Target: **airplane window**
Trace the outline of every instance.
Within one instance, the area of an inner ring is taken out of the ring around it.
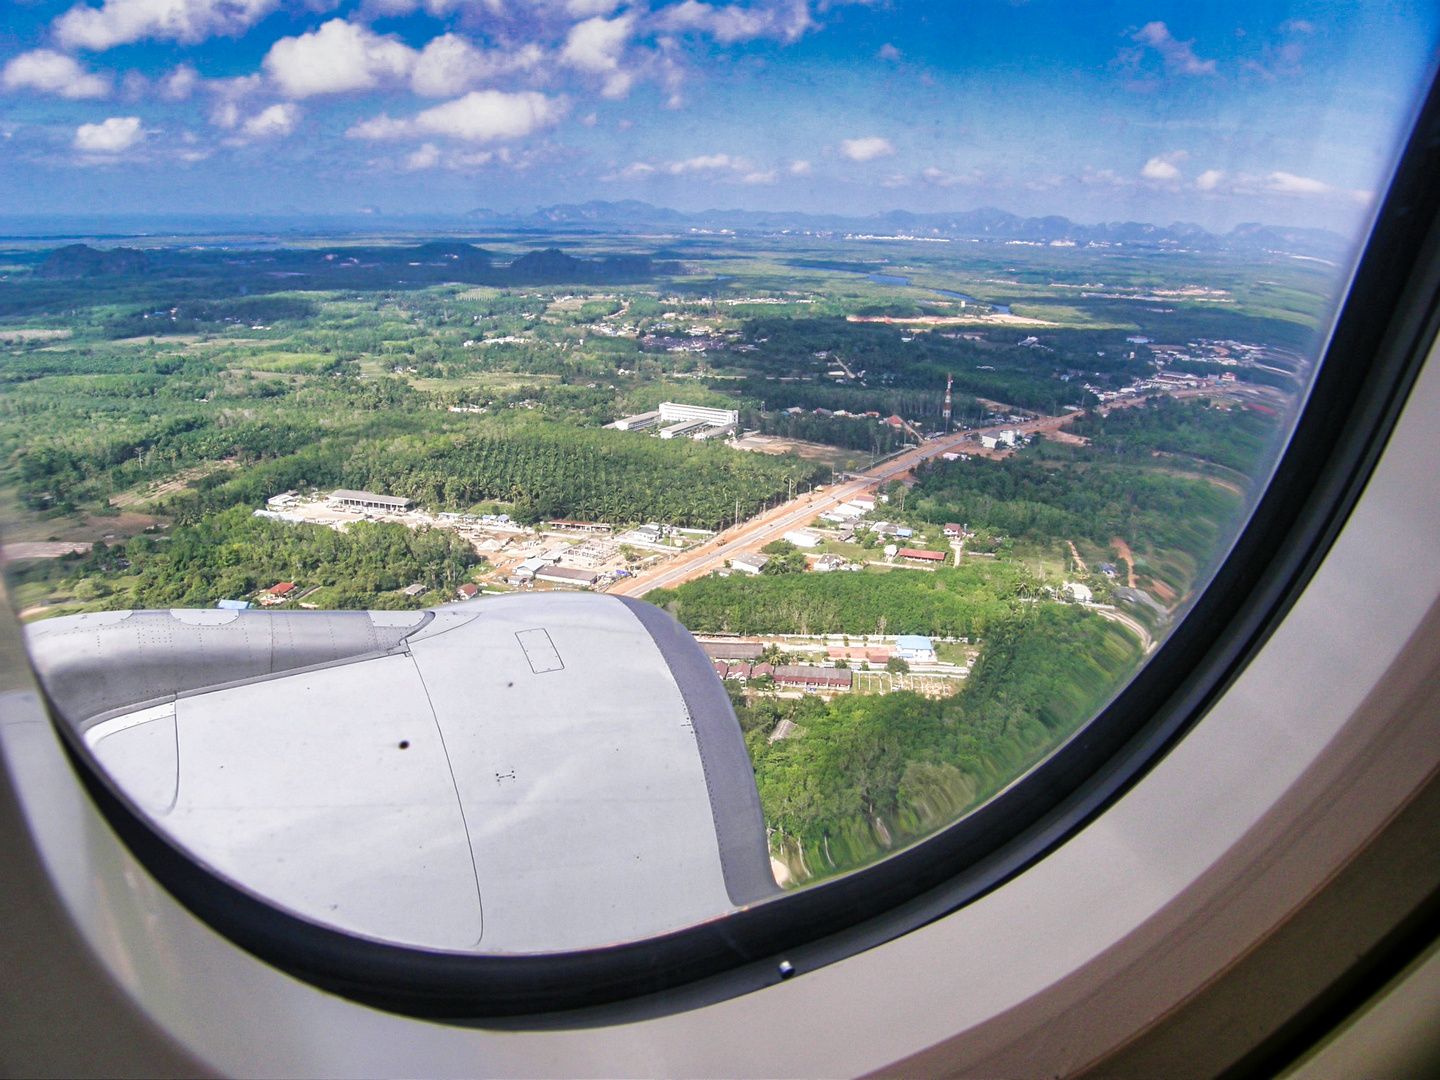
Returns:
[[[989,850],[1075,784],[1112,737],[1096,726],[1176,644],[1284,464],[1323,368],[1347,361],[1326,352],[1427,87],[1440,25],[1432,9],[1381,4],[1145,5],[595,2],[188,6],[182,16],[106,1],[23,9],[0,56],[8,194],[0,256],[0,430],[4,439],[5,584],[55,721],[83,778],[125,841],[180,899],[252,950],[348,993],[393,960],[419,985],[559,957],[538,983],[593,980],[609,961],[657,966],[647,941],[682,941],[677,981],[782,948],[797,924],[833,929],[936,884],[926,847],[952,837],[950,868]],[[654,973],[615,986],[660,988]]]

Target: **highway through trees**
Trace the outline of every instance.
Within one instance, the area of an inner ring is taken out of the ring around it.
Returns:
[[[876,487],[906,474],[922,461],[946,452],[959,452],[968,440],[1002,430],[1011,430],[1024,434],[1056,429],[1080,414],[1073,413],[1058,417],[1042,417],[1036,420],[959,433],[931,440],[855,479],[841,482],[822,492],[796,498],[741,524],[738,529],[720,535],[693,551],[686,553],[669,563],[615,584],[607,591],[616,594],[640,597],[655,589],[673,587],[718,568],[728,559],[748,551],[753,551],[793,529],[809,524],[816,516]]]

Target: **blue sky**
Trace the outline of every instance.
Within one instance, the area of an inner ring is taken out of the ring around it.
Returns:
[[[0,39],[0,201],[10,213],[352,213],[366,206],[403,214],[522,209],[564,201],[635,198],[682,209],[734,207],[862,214],[884,209],[962,210],[990,204],[1022,214],[1063,214],[1081,220],[1197,221],[1216,230],[1249,220],[1351,229],[1367,215],[1432,62],[1440,12],[1426,4],[1164,3],[975,0],[951,2],[820,0],[649,0],[93,0],[13,2]]]

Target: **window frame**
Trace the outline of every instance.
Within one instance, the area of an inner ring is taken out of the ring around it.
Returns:
[[[1013,785],[955,823],[871,866],[747,907],[712,922],[651,939],[583,952],[527,956],[464,956],[369,942],[296,918],[211,875],[128,807],[59,723],[69,762],[101,814],[135,858],[186,909],[243,950],[304,982],[359,1003],[404,1016],[529,1027],[618,1023],[671,1014],[752,992],[897,939],[965,907],[1020,875],[1085,828],[1156,767],[1244,671],[1311,580],[1360,497],[1440,327],[1440,88],[1432,82],[1360,259],[1306,402],[1264,492],[1210,583],[1142,670],[1095,719]]]

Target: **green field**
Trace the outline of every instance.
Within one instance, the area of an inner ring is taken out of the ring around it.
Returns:
[[[911,527],[946,551],[940,527],[954,521],[970,529],[961,565],[930,571],[884,566],[883,539],[868,532],[820,547],[870,572],[813,574],[786,556],[766,575],[705,578],[651,597],[699,632],[947,635],[975,643],[943,647],[942,659],[962,663],[979,650],[972,675],[947,699],[898,692],[795,699],[753,687],[737,698],[777,856],[800,883],[860,865],[941,826],[997,790],[1095,713],[1140,663],[1140,643],[1125,627],[1063,600],[1062,585],[1077,581],[1153,630],[1201,584],[1242,519],[1252,482],[1273,460],[1283,415],[1306,376],[1338,278],[1333,268],[1282,256],[887,242],[761,235],[670,237],[558,233],[544,239],[507,233],[482,237],[353,235],[254,248],[245,237],[143,238],[144,271],[91,275],[40,243],[10,247],[0,288],[0,481],[9,541],[99,540],[90,554],[10,564],[11,600],[36,616],[142,606],[201,606],[294,580],[307,606],[412,607],[438,603],[489,568],[456,533],[377,523],[339,531],[252,517],[272,494],[345,486],[407,496],[428,510],[506,513],[524,525],[555,517],[719,529],[914,441],[884,419],[895,413],[922,432],[938,429],[946,380],[953,381],[955,424],[982,427],[1081,409],[1063,441],[1039,440],[1001,461],[979,456],[926,464],[872,516]],[[664,400],[733,408],[776,454],[605,429]],[[1209,381],[1210,390],[1110,411],[1102,400],[1158,374]],[[1149,605],[1117,593],[1132,572]]]

